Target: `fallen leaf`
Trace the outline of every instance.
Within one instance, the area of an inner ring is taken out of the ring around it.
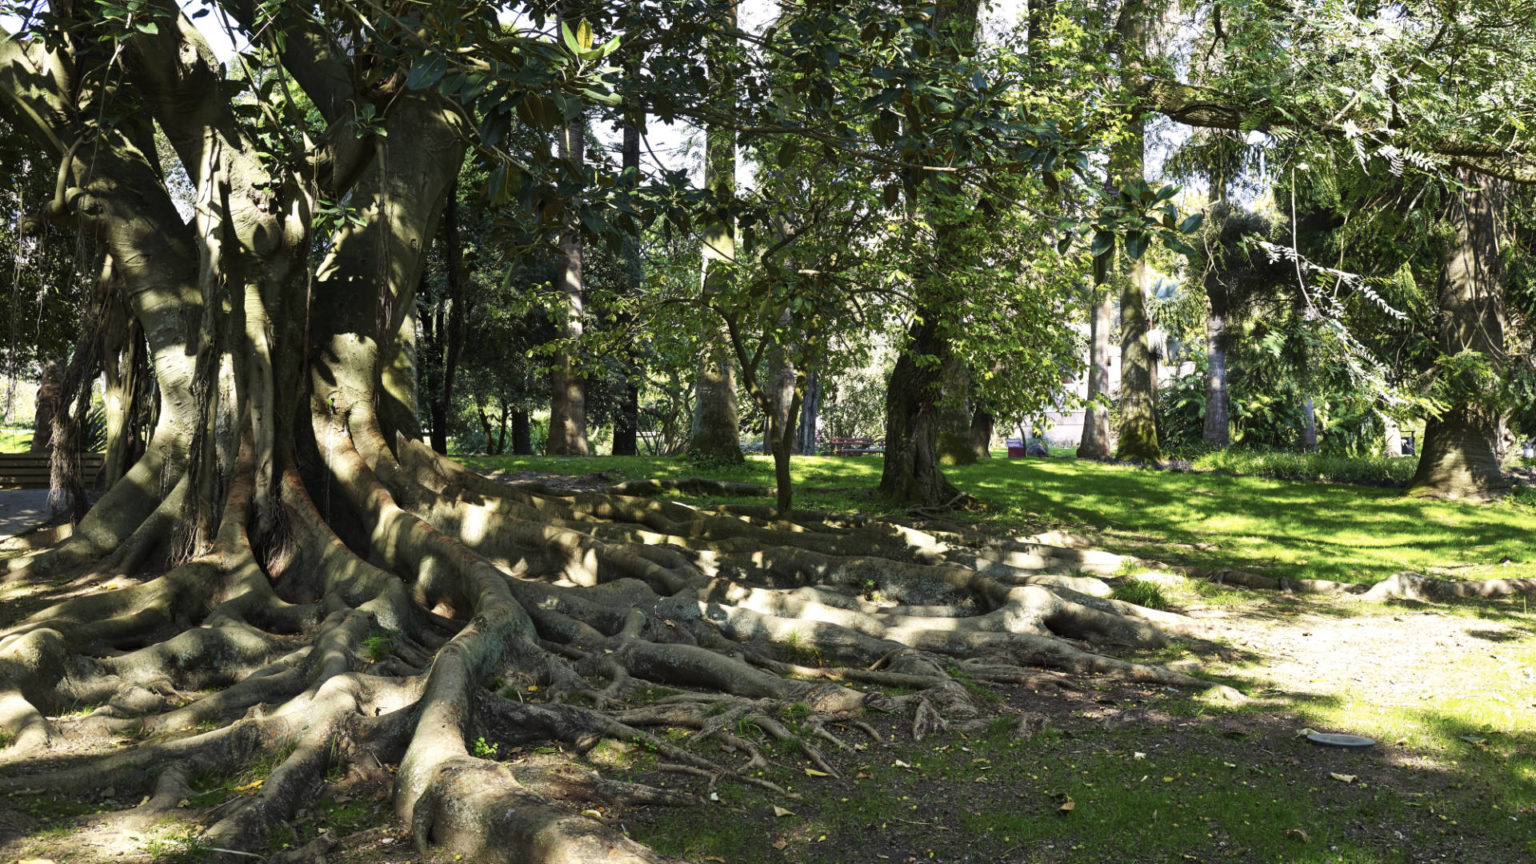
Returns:
[[[1330,772],[1330,776],[1331,778],[1344,783],[1351,783],[1356,779],[1356,775],[1352,775]]]
[[[781,818],[796,815],[791,811],[776,805],[772,807],[775,817]]]
[[[1063,813],[1063,814],[1072,812],[1075,808],[1075,802],[1069,798],[1058,808],[1058,813]]]
[[[582,810],[582,815],[596,819],[601,817],[602,815],[600,811],[594,809]]]
[[[778,839],[771,844],[773,848],[780,850],[784,849],[787,845],[787,841],[783,839]]]
[[[235,787],[235,791],[248,791],[258,789],[261,787],[264,781],[259,779],[251,783]]]
[[[721,862],[721,864],[725,864],[725,859],[719,857],[713,856],[704,856],[702,860],[706,861]]]
[[[1283,836],[1291,837],[1298,840],[1303,843],[1310,843],[1310,837],[1305,831],[1299,828],[1290,828],[1282,832]]]
[[[894,767],[911,769],[912,766],[900,759],[896,759],[893,764]]]
[[[805,768],[804,771],[806,775],[813,777],[827,777],[831,775],[826,772],[810,768]]]
[[[1147,754],[1143,752],[1133,752],[1133,759],[1138,760],[1142,760],[1146,758]]]

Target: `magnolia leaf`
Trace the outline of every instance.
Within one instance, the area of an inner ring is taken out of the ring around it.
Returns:
[[[1194,213],[1184,219],[1180,224],[1178,230],[1184,234],[1189,234],[1195,232],[1203,223],[1204,217],[1204,213]]]
[[[600,811],[593,809],[589,809],[581,811],[581,815],[590,817],[595,819],[600,818],[602,815]]]
[[[588,20],[584,19],[578,23],[576,34],[576,39],[582,51],[591,51],[593,44],[593,30]]]
[[[1064,803],[1060,805],[1057,812],[1063,814],[1069,813],[1075,810],[1075,803],[1072,799],[1068,798]]]
[[[1330,772],[1330,777],[1335,780],[1345,783],[1353,783],[1356,779],[1356,775],[1343,774],[1334,772]]]
[[[807,776],[816,777],[828,777],[832,776],[826,772],[810,768],[805,768],[804,772]]]
[[[775,817],[782,818],[791,816],[796,814],[789,810],[776,805],[774,805],[772,809]]]

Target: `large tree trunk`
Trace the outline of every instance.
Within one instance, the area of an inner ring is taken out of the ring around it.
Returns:
[[[1078,458],[1102,460],[1111,458],[1111,433],[1108,408],[1104,401],[1114,396],[1110,391],[1110,335],[1113,311],[1111,294],[1100,284],[1096,284],[1093,290],[1090,312],[1090,335],[1087,395],[1082,436],[1076,454]],[[1108,267],[1106,262],[1096,265],[1096,281]]]
[[[967,259],[959,245],[958,230],[935,214],[931,214],[934,249],[914,287],[917,300],[906,344],[890,377],[886,401],[886,450],[879,493],[889,501],[931,507],[951,505],[962,496],[943,475],[941,465],[975,461],[969,446],[969,415],[963,407],[970,387],[964,360],[955,355],[946,327],[959,325],[950,309],[954,302],[954,280],[946,268]],[[952,5],[939,5],[932,23],[935,30],[948,39],[944,50],[964,55],[975,47],[980,5],[976,0],[960,0]],[[947,177],[930,180],[934,196],[964,194]],[[914,214],[925,206],[924,195],[908,204]]]
[[[943,378],[917,362],[916,357],[934,357],[949,350],[947,341],[938,336],[932,314],[923,315],[923,309],[909,330],[908,347],[898,358],[887,388],[886,403],[886,443],[880,493],[894,502],[930,506],[942,506],[954,502],[962,494],[942,473],[938,446],[938,406],[942,398]]]
[[[995,424],[995,417],[982,406],[978,404],[973,414],[970,425],[970,445],[973,456],[977,460],[990,458],[991,441],[994,436]]]
[[[1438,343],[1443,355],[1474,351],[1495,363],[1505,362],[1504,315],[1499,246],[1501,209],[1509,190],[1503,182],[1461,170],[1457,178],[1468,190],[1452,199],[1447,216],[1455,232],[1443,256],[1438,289]],[[1480,400],[1477,393],[1464,393],[1458,402],[1427,422],[1419,463],[1409,493],[1456,498],[1489,498],[1503,493],[1509,486],[1497,456],[1501,410],[1490,400]]]
[[[586,409],[586,384],[576,354],[583,331],[583,244],[580,224],[573,215],[567,218],[559,240],[558,286],[561,296],[559,319],[566,350],[557,358],[550,375],[551,397],[551,416],[545,451],[551,455],[588,456]],[[559,139],[560,157],[572,172],[585,170],[585,118],[579,117],[564,128]]]

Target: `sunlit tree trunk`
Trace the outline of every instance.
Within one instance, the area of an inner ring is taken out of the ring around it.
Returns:
[[[1149,323],[1145,308],[1147,290],[1151,277],[1150,267],[1144,255],[1134,261],[1128,260],[1121,295],[1121,383],[1119,401],[1121,424],[1115,456],[1120,459],[1159,462],[1162,456],[1157,433],[1154,359],[1148,340]],[[1134,89],[1142,80],[1150,12],[1142,0],[1130,0],[1121,11],[1117,24],[1122,79],[1127,87]],[[1144,179],[1144,121],[1138,116],[1130,119],[1125,140],[1118,145],[1113,172],[1125,181]]]
[[[1108,262],[1095,262],[1095,285],[1091,292],[1089,358],[1086,402],[1082,435],[1076,454],[1079,458],[1103,460],[1110,458],[1112,433],[1106,400],[1111,398],[1110,387],[1110,334],[1113,324],[1113,303],[1111,295],[1102,281],[1108,269]]]

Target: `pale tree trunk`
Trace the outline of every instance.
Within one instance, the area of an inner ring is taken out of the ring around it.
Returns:
[[[1095,285],[1091,293],[1089,359],[1086,402],[1082,435],[1076,454],[1078,458],[1102,460],[1110,458],[1112,433],[1106,400],[1110,398],[1110,334],[1113,324],[1113,310],[1111,294],[1101,282],[1108,268],[1107,261],[1095,264]]]
[[[1314,402],[1312,396],[1308,396],[1303,399],[1302,410],[1302,423],[1300,434],[1302,448],[1309,452],[1316,452],[1318,448],[1318,437]]]
[[[1497,364],[1505,360],[1504,332],[1505,328],[1500,259],[1501,208],[1508,193],[1506,183],[1461,170],[1456,179],[1468,189],[1452,198],[1447,215],[1456,233],[1444,253],[1438,287],[1438,341],[1441,352],[1450,356],[1465,351],[1478,352]],[[1474,400],[1470,396],[1427,422],[1419,463],[1409,493],[1456,498],[1490,498],[1510,488],[1497,456],[1500,410]]]
[[[795,454],[815,455],[817,447],[816,436],[820,395],[820,379],[817,371],[813,369],[808,373],[795,440],[794,450]]]
[[[1383,424],[1384,439],[1382,455],[1390,458],[1401,456],[1403,443],[1400,425],[1396,419],[1385,414],[1380,414]]]
[[[1158,463],[1162,457],[1157,431],[1154,358],[1148,341],[1149,324],[1145,309],[1145,298],[1151,275],[1144,253],[1141,258],[1127,262],[1127,277],[1122,284],[1121,303],[1121,384],[1119,401],[1121,420],[1115,458]],[[1143,0],[1129,0],[1121,11],[1116,25],[1122,84],[1130,90],[1135,90],[1143,79],[1150,11]],[[1111,171],[1126,182],[1144,179],[1145,146],[1143,121],[1137,117],[1130,119],[1126,139],[1117,146]]]
[[[549,455],[589,456],[586,415],[586,386],[576,355],[583,332],[583,243],[580,233],[580,224],[573,214],[566,218],[559,240],[558,286],[560,293],[560,326],[566,349],[556,360],[550,374],[551,396],[551,415],[546,450]],[[585,172],[585,130],[583,117],[578,117],[562,129],[559,141],[559,157],[573,171]]]
[[[1215,302],[1209,302],[1206,327],[1207,347],[1207,368],[1205,378],[1205,403],[1203,433],[1202,438],[1207,446],[1220,449],[1230,446],[1230,401],[1227,386],[1227,324],[1225,315],[1217,311]]]
[[[739,463],[743,458],[740,443],[734,361],[727,337],[718,326],[710,326],[702,336],[696,384],[694,410],[687,449],[691,457]],[[734,218],[719,212],[702,226],[702,294],[706,300],[729,289],[736,255]],[[734,129],[710,126],[705,129],[705,184],[718,206],[729,206],[735,199],[736,142]],[[716,98],[729,109],[735,97],[727,60],[721,55],[730,48],[722,39],[708,46],[707,58],[712,86],[717,90]],[[725,9],[726,26],[736,26],[738,13],[734,2]]]

